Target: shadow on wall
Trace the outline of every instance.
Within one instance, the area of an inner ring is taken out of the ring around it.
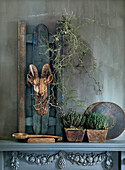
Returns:
[[[90,97],[88,96],[91,96],[91,100],[94,100],[94,96],[95,96],[96,91],[94,91],[94,87],[98,85],[94,77],[94,73],[96,68],[96,59],[94,58],[92,50],[90,46],[87,42],[84,41],[85,46],[88,47],[86,54],[82,54],[84,55],[82,56],[81,59],[85,63],[81,64],[80,58],[76,57],[73,58],[71,62],[71,64],[74,66],[65,68],[64,75],[64,81],[66,84],[67,89],[67,93],[64,97],[66,103],[64,103],[65,112],[68,108],[72,108],[78,111],[79,112],[83,112],[90,103],[88,101]],[[94,95],[92,95],[93,93]],[[67,98],[68,96],[68,100]]]

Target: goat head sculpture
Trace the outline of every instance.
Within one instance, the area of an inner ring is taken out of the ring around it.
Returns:
[[[35,103],[34,107],[37,113],[42,116],[43,115],[47,114],[48,110],[48,106],[47,103],[48,99],[47,92],[47,85],[51,83],[53,80],[53,76],[51,72],[51,70],[49,64],[45,64],[42,69],[41,72],[41,77],[39,77],[38,72],[38,71],[35,65],[31,64],[29,66],[29,71],[27,75],[28,85],[33,85],[34,89],[35,99]]]

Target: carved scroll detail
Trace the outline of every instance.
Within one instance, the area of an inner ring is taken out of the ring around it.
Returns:
[[[12,169],[13,168],[15,170],[17,170],[19,167],[19,163],[18,152],[12,152],[12,156],[10,165]]]
[[[55,162],[56,161],[57,161],[57,165],[59,169],[64,169],[66,166],[66,160],[70,161],[73,164],[75,164],[83,166],[93,166],[99,163],[101,163],[104,168],[108,170],[112,168],[113,164],[113,159],[112,161],[111,153],[109,152],[102,153],[98,154],[94,153],[70,153],[63,151],[59,151],[58,153],[50,155],[48,154],[43,154],[39,155],[34,153],[30,154],[23,152],[12,152],[12,157],[10,165],[12,169],[17,170],[19,167],[19,160],[25,161],[26,162],[30,164],[43,165]]]

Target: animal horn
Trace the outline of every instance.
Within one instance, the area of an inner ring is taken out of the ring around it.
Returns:
[[[46,83],[49,84],[53,81],[53,76],[51,72],[51,70],[49,64],[45,64],[42,69],[41,76],[41,77],[46,78]]]
[[[44,64],[44,65],[41,72],[41,77],[46,78],[51,74],[51,70],[49,64]]]
[[[29,72],[27,76],[28,83],[30,83],[32,85],[37,85],[39,82],[38,71],[35,65],[31,64],[29,66]]]

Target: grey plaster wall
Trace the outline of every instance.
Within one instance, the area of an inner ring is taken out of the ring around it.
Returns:
[[[80,32],[83,36],[85,41],[90,44],[93,53],[98,62],[98,66],[103,72],[96,72],[96,78],[103,83],[103,90],[102,94],[98,94],[95,87],[90,79],[82,74],[78,70],[73,73],[77,76],[70,82],[78,89],[78,95],[81,100],[85,95],[88,99],[90,104],[99,101],[109,101],[118,104],[121,108],[125,109],[125,93],[124,89],[125,85],[125,80],[124,78],[125,70],[124,66],[125,62],[124,35],[125,29],[125,0],[61,0],[35,0],[37,1],[29,0],[0,0],[0,97],[0,138],[10,138],[12,133],[17,131],[17,21],[21,20],[25,20],[29,26],[30,25],[35,26],[40,23],[46,24],[49,29],[53,34],[55,31],[55,24],[65,9],[70,13],[73,12],[83,20],[90,22],[86,26],[81,28]],[[125,135],[123,134],[120,139],[123,139]],[[99,40],[94,39],[98,35]]]

